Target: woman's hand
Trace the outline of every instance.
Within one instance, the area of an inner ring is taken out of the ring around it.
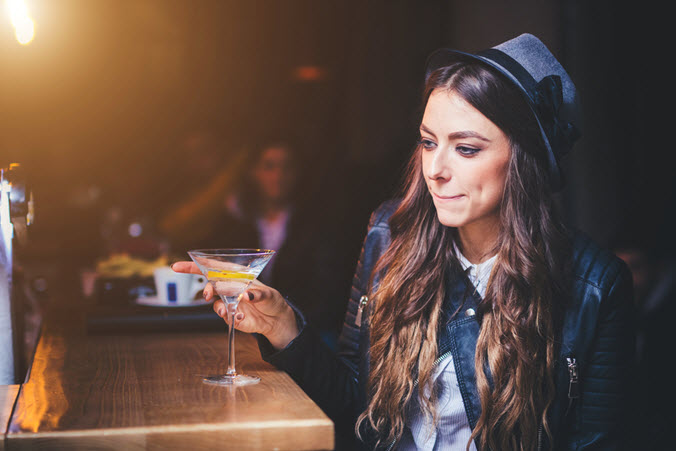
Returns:
[[[245,333],[258,333],[263,335],[268,339],[275,349],[282,349],[299,334],[294,312],[278,291],[265,285],[258,280],[254,280],[246,291],[241,295],[234,321],[235,328]],[[175,272],[185,273],[202,274],[195,263],[186,261],[173,263],[172,268]],[[213,304],[214,311],[228,322],[227,308],[221,299],[216,299]],[[204,290],[204,297],[208,302],[217,294],[212,283],[208,283]]]

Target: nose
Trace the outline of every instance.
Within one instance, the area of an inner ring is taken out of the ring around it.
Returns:
[[[449,154],[445,149],[440,147],[435,150],[430,163],[430,170],[428,174],[428,177],[433,180],[442,180],[442,181],[450,179],[451,175],[451,168]]]

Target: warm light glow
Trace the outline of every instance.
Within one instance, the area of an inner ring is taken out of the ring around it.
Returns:
[[[25,45],[31,42],[34,36],[34,24],[32,20],[28,18],[27,20],[22,22],[16,26],[16,30],[15,34],[18,42],[21,44]]]
[[[29,14],[28,8],[24,0],[5,0],[7,10],[9,14],[11,22],[15,29],[16,40],[21,44],[25,45],[31,42],[35,33],[35,28],[34,23]]]
[[[63,387],[65,353],[65,338],[51,331],[49,335],[45,334],[41,336],[34,356],[43,356],[32,362],[29,380],[21,386],[21,403],[14,412],[16,420],[21,432],[36,432],[46,430],[52,431],[58,429],[60,423],[69,406]]]
[[[299,66],[293,69],[293,78],[300,81],[306,82],[310,82],[319,81],[325,78],[327,74],[325,69],[321,67],[312,65],[308,65],[304,66]]]

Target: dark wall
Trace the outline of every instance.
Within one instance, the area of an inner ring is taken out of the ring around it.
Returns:
[[[617,242],[632,242],[654,250],[662,256],[672,256],[676,250],[673,233],[676,180],[671,174],[672,149],[666,132],[673,116],[670,112],[673,93],[665,76],[670,63],[662,55],[669,54],[674,40],[669,36],[662,22],[668,11],[656,2],[617,2],[605,1],[585,2],[567,0],[563,8],[566,60],[572,74],[576,77],[583,102],[586,122],[584,136],[568,163],[570,184],[566,191],[567,207],[571,219],[603,243],[611,245]]]

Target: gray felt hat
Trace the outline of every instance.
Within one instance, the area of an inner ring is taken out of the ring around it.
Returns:
[[[538,123],[546,146],[551,185],[554,191],[560,190],[564,183],[559,163],[561,158],[570,150],[581,131],[581,118],[580,105],[575,86],[565,70],[548,49],[538,38],[530,34],[524,34],[491,48],[474,54],[446,48],[437,50],[428,57],[426,68],[426,80],[434,70],[452,64],[460,55],[484,62],[502,73],[522,91]]]

